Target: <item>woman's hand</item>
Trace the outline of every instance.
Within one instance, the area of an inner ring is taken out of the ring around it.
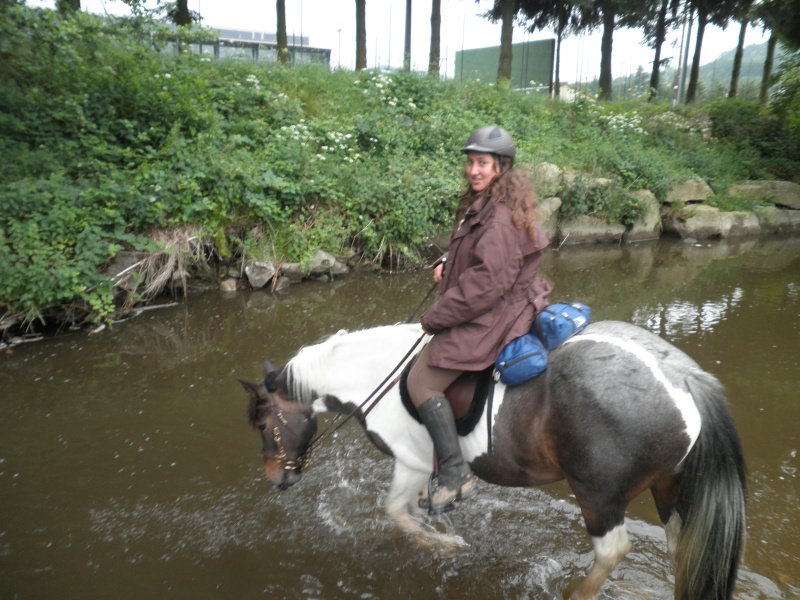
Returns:
[[[443,260],[437,264],[434,268],[433,273],[434,283],[440,283],[443,277],[445,265],[447,263]]]

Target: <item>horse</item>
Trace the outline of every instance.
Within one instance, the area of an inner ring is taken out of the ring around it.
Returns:
[[[481,481],[503,486],[537,486],[565,479],[572,490],[593,543],[594,563],[570,597],[581,600],[595,597],[604,581],[632,547],[624,525],[625,508],[639,494],[649,489],[667,536],[667,548],[675,567],[675,598],[692,600],[731,599],[746,535],[746,479],[741,443],[720,382],[679,349],[645,329],[625,322],[599,321],[586,327],[550,353],[548,367],[540,376],[516,386],[495,385],[491,403],[485,403],[476,425],[460,439],[463,455]],[[257,384],[241,382],[250,395],[249,421],[261,430],[265,476],[282,490],[300,481],[316,434],[316,413],[356,414],[371,442],[394,459],[393,477],[385,502],[386,513],[419,542],[444,535],[422,525],[416,500],[424,495],[432,466],[433,446],[426,430],[403,402],[396,385],[366,411],[359,405],[392,369],[411,360],[407,352],[416,341],[429,341],[418,324],[398,324],[335,334],[318,343],[303,348],[279,371],[268,360],[264,363],[265,380]]]

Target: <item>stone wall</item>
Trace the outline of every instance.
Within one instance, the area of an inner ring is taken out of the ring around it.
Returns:
[[[540,211],[543,224],[552,242],[559,245],[635,242],[656,239],[665,234],[696,240],[800,233],[800,184],[782,181],[746,181],[731,186],[727,191],[728,196],[758,199],[767,205],[750,212],[722,211],[705,203],[714,193],[702,179],[691,179],[670,190],[662,204],[649,190],[638,190],[633,192],[645,209],[644,215],[630,228],[586,216],[568,221],[560,219],[561,200],[559,196],[575,178],[575,174],[548,163],[544,163],[534,167],[531,174],[536,187],[541,192]],[[607,185],[607,180],[596,180],[596,185]],[[589,188],[595,180],[585,182]]]

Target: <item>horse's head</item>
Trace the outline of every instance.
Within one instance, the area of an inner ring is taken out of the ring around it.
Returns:
[[[251,426],[260,430],[265,476],[283,491],[301,479],[303,469],[309,465],[312,444],[317,428],[316,418],[310,408],[291,400],[284,384],[270,362],[264,360],[265,380],[257,385],[239,380],[250,397],[248,415]]]

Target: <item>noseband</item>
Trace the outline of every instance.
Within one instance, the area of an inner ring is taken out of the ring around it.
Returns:
[[[283,410],[278,410],[276,414],[280,423],[273,428],[273,440],[278,451],[273,460],[282,466],[283,470],[288,471],[301,471],[305,468],[309,467],[311,463],[311,453],[320,438],[316,438],[309,443],[308,447],[304,453],[296,459],[293,460],[289,459],[282,441],[280,422],[284,425],[288,427],[288,423],[283,414]],[[266,452],[265,434],[266,428],[266,423],[258,425],[258,429],[261,431],[263,452]]]

